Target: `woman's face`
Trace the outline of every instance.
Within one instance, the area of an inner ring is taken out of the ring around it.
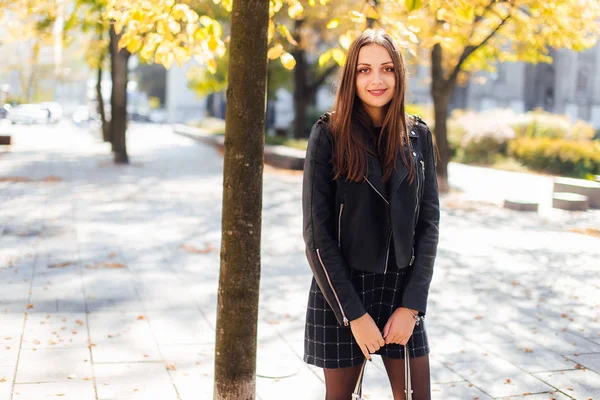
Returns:
[[[356,90],[358,95],[370,115],[376,115],[381,113],[381,109],[391,101],[394,95],[396,79],[392,59],[387,50],[383,47],[377,44],[372,43],[364,46],[359,51],[356,75]]]

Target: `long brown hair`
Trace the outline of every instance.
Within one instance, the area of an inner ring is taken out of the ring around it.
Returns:
[[[376,30],[366,29],[349,47],[346,62],[341,71],[341,76],[331,117],[330,128],[335,140],[335,147],[332,161],[335,168],[335,180],[343,174],[349,180],[359,182],[367,172],[367,148],[361,139],[354,134],[352,129],[360,125],[365,129],[372,129],[372,120],[364,108],[356,92],[356,71],[360,49],[364,46],[370,44],[377,44],[385,48],[388,52],[394,65],[395,81],[395,89],[393,98],[388,104],[378,141],[378,149],[386,149],[380,156],[382,162],[383,180],[387,181],[396,167],[397,155],[400,152],[403,161],[409,170],[409,182],[413,181],[415,174],[413,163],[412,153],[408,151],[408,160],[403,148],[409,141],[407,132],[409,128],[405,112],[406,71],[404,60],[394,40],[384,31],[380,29]]]

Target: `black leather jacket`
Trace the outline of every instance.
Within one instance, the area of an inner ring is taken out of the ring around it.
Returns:
[[[324,114],[313,126],[310,135],[304,167],[302,200],[303,212],[303,231],[307,258],[317,283],[329,305],[333,310],[340,325],[345,325],[365,314],[366,310],[350,279],[349,268],[368,272],[383,273],[390,268],[410,268],[402,300],[404,307],[418,310],[421,316],[425,316],[428,296],[438,244],[440,215],[438,189],[431,132],[425,123],[416,118],[410,127],[410,142],[417,174],[411,185],[408,179],[408,170],[399,154],[397,160],[397,171],[393,172],[387,187],[392,188],[389,193],[382,179],[382,168],[377,157],[368,155],[368,173],[362,183],[352,182],[341,178],[333,180],[333,166],[331,162],[333,147],[333,137],[329,129],[328,114]],[[394,246],[396,265],[388,265],[390,246]],[[373,146],[369,140],[364,141],[369,146]],[[365,135],[364,130],[359,130],[359,134]]]

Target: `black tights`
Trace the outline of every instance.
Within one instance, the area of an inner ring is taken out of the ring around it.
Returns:
[[[361,365],[351,367],[334,369],[324,368],[324,372],[326,388],[326,400],[350,400],[357,381]],[[430,400],[431,396],[430,387],[430,372],[428,355],[409,359],[411,375],[411,381],[413,392],[413,400]],[[394,400],[405,400],[404,386],[405,372],[405,363],[404,359],[394,359],[387,357],[382,357],[391,384]],[[368,381],[363,380],[363,385],[368,393]]]

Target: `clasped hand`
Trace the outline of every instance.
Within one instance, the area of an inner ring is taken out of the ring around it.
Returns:
[[[350,321],[351,330],[353,335],[365,357],[371,361],[370,353],[374,353],[385,345],[393,343],[403,345],[407,343],[413,332],[416,321],[410,311],[403,307],[398,307],[392,314],[384,326],[383,335],[368,312],[357,319]]]

